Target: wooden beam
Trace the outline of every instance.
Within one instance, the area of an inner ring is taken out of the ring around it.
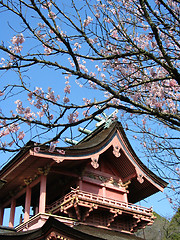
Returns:
[[[79,175],[70,171],[62,170],[61,169],[56,167],[52,167],[50,170],[51,173],[56,173],[64,176],[79,177]]]

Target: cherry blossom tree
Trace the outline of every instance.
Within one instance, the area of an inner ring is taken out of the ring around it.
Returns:
[[[10,39],[3,38],[0,47],[1,57],[0,68],[1,72],[0,97],[1,104],[0,119],[1,150],[13,152],[25,147],[25,142],[31,139],[37,143],[36,149],[45,144],[50,144],[50,151],[54,149],[59,141],[63,140],[66,134],[72,134],[71,129],[79,124],[86,126],[102,112],[106,119],[108,111],[118,108],[119,112],[117,116],[126,130],[130,132],[135,139],[140,141],[139,149],[144,152],[149,164],[163,177],[173,182],[170,187],[174,190],[179,191],[179,145],[180,117],[179,113],[180,89],[180,4],[179,0],[94,0],[90,1],[84,0],[79,1],[69,0],[65,1],[41,0],[0,0],[0,9],[2,17],[8,19],[9,30],[13,33]],[[4,107],[10,104],[10,108]],[[71,138],[78,137],[72,135]]]

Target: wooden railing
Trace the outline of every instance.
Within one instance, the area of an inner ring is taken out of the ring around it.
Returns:
[[[50,205],[46,206],[46,211],[47,213],[51,212],[51,213],[61,206],[64,202],[65,203],[74,197],[75,194],[76,196],[76,193],[73,189],[72,191],[59,199],[54,202]]]
[[[124,202],[117,200],[100,196],[96,194],[91,193],[79,190],[80,189],[73,189],[72,191],[63,197],[52,203],[51,205],[47,206],[46,210],[47,214],[48,212],[52,213],[57,212],[55,211],[61,208],[61,206],[62,206],[71,201],[74,199],[82,200],[88,202],[94,203],[98,205],[105,206],[107,206],[120,209],[120,210],[124,210],[126,211],[136,213],[134,212],[140,213],[147,216],[151,216],[152,214],[152,208],[147,208]]]

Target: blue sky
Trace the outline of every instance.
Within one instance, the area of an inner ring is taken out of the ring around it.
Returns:
[[[36,84],[36,81],[39,82],[39,87],[43,87],[47,89],[49,85],[50,82],[51,84],[51,88],[55,90],[55,93],[63,92],[64,86],[64,76],[62,76],[60,72],[54,72],[53,75],[53,80],[51,73],[48,69],[33,68],[30,70],[30,74],[31,78],[30,77],[29,81],[33,81],[34,84]],[[167,217],[171,217],[174,213],[172,206],[171,206],[163,193],[158,193],[154,195],[145,200],[140,202],[139,204],[143,206],[150,207],[152,206],[154,210],[155,211],[162,216]],[[18,25],[15,19],[11,16],[10,16],[6,13],[1,13],[0,30],[1,28],[0,36],[0,40],[3,40],[7,45],[11,43],[10,40],[13,36],[15,31],[12,29]],[[76,100],[77,100],[77,91],[78,93],[78,97],[79,97],[84,90],[81,90],[81,93],[80,92],[79,88],[77,85],[73,85],[73,87],[71,95],[71,100],[72,102]],[[11,82],[11,78],[13,75],[6,73],[8,74],[2,74],[0,71],[0,85],[6,81],[9,83]],[[100,96],[96,92],[88,89],[88,91],[86,88],[86,97],[91,98],[93,101],[94,97],[97,98]],[[1,153],[1,161],[0,165],[7,161],[8,157],[9,159],[9,154]],[[131,142],[133,146],[137,145],[135,141],[131,139]],[[8,23],[7,25],[8,20],[12,25],[10,26],[13,28],[8,28]],[[137,157],[138,156],[140,156],[141,161],[142,160],[139,152],[136,150]],[[8,219],[8,213],[5,221],[6,223],[7,225]],[[5,56],[4,55],[0,56],[0,58]],[[7,106],[7,109],[9,112],[10,108],[9,110]],[[3,107],[1,106],[0,106],[1,109]]]

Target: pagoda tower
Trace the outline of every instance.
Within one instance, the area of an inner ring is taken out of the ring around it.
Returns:
[[[136,205],[136,203],[165,188],[168,184],[153,173],[142,163],[133,150],[120,123],[116,121],[112,121],[108,122],[104,121],[92,132],[85,129],[79,129],[87,135],[83,140],[68,147],[60,148],[56,148],[53,152],[49,151],[49,147],[45,146],[37,149],[33,142],[29,142],[26,149],[21,151],[0,170],[0,226],[3,222],[3,214],[5,208],[10,208],[9,227],[14,227],[15,210],[17,206],[23,206],[24,213],[20,220],[20,224],[15,228],[17,233],[42,228],[43,226],[50,217],[55,219],[68,226],[79,229],[82,227],[92,227],[97,230],[102,229],[131,236],[138,230],[152,224],[154,220],[152,208],[147,208]],[[63,238],[66,239],[74,239],[72,238]]]

